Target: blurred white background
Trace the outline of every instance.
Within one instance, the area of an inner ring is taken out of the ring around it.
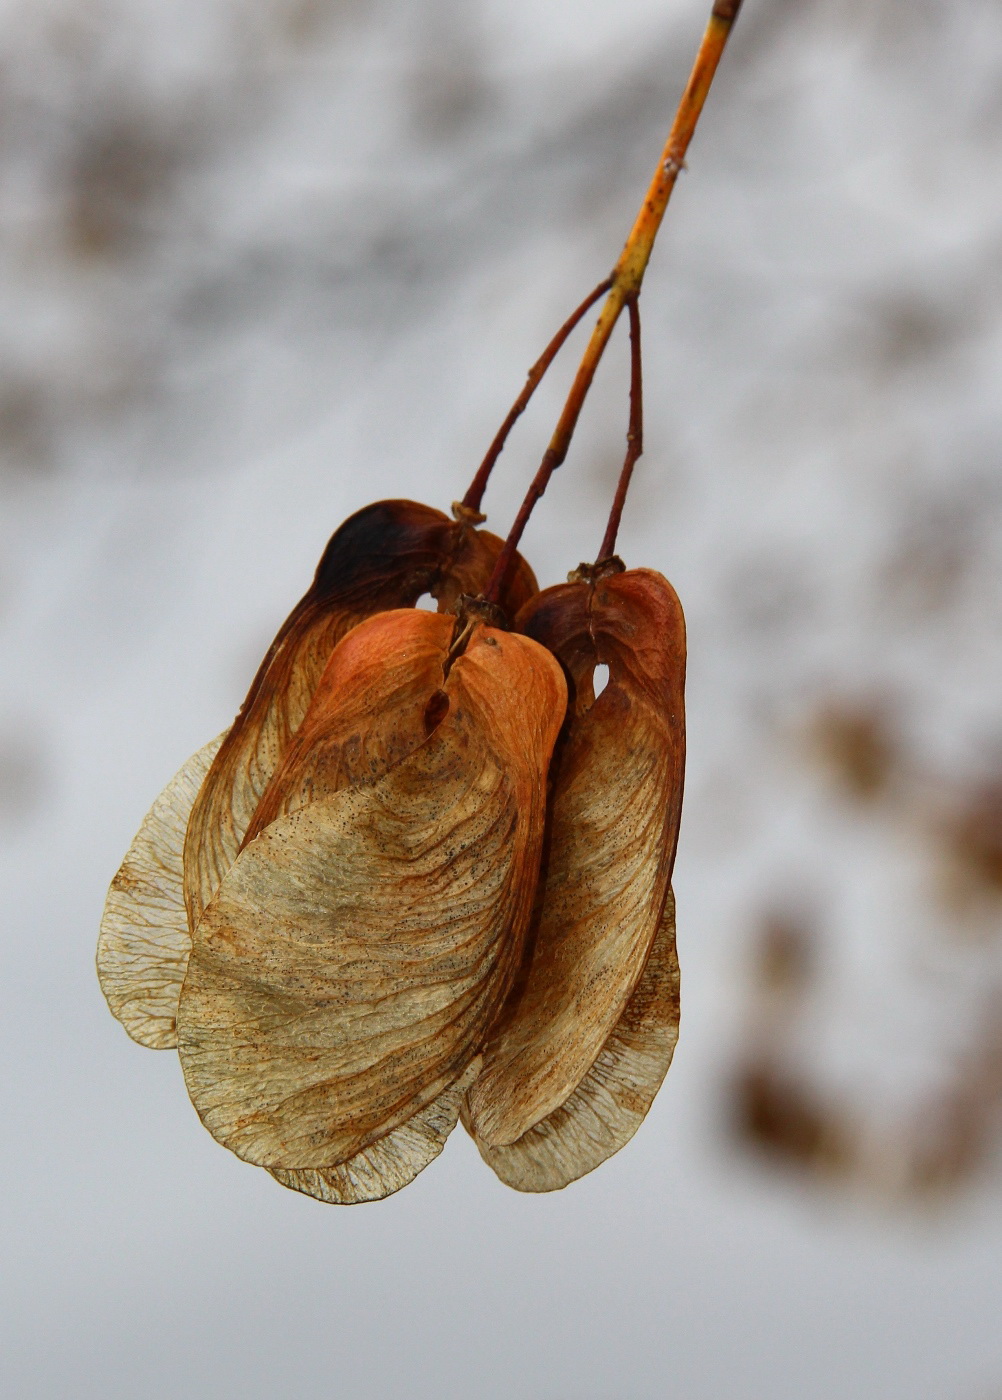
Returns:
[[[619,541],[628,564],[657,566],[674,580],[690,619],[689,777],[676,875],[684,1019],[675,1065],[642,1131],[618,1157],[562,1194],[523,1198],[498,1184],[460,1129],[441,1158],[397,1198],[347,1211],[292,1194],[214,1145],[188,1104],[175,1055],[140,1051],[106,1013],[92,967],[105,888],[148,804],[186,756],[228,723],[264,650],[342,517],[372,499],[402,495],[449,508],[549,334],[614,261],[657,156],[710,4],[698,0],[4,0],[0,25],[0,829],[3,839],[3,1393],[12,1397],[419,1400],[996,1400],[1002,1392],[1002,1200],[997,1117],[1002,1086],[1002,582],[1002,8],[987,0],[748,0],[673,200],[644,291],[648,438]],[[604,366],[572,451],[531,524],[525,547],[544,585],[596,552],[623,448],[627,362],[618,343]],[[499,466],[485,505],[503,533],[539,456],[573,367],[573,352],[552,373]]]

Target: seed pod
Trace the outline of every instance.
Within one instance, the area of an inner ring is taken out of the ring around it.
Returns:
[[[592,1070],[601,1075],[601,1061],[641,979],[666,908],[680,816],[684,759],[684,620],[675,592],[662,576],[650,570],[622,572],[590,571],[529,601],[516,623],[555,653],[571,679],[569,722],[553,764],[550,835],[531,954],[520,985],[486,1051],[483,1071],[468,1094],[465,1118],[485,1157],[517,1178],[514,1150],[497,1159],[489,1149],[523,1147],[531,1160],[540,1137],[525,1141],[536,1125],[550,1140],[551,1154],[565,1142],[567,1155],[555,1184],[562,1185],[596,1165],[595,1152],[578,1152],[579,1131],[567,1118],[585,1111],[572,1097]],[[673,1023],[662,1043],[673,1043],[675,1015],[663,990],[669,952],[663,951],[658,995],[644,1014],[667,1014]],[[595,699],[592,674],[599,663],[609,666],[609,684]],[[624,1136],[610,1126],[605,1139],[614,1143],[597,1160],[619,1148],[635,1127]],[[566,1131],[554,1136],[553,1117],[560,1110]],[[631,1085],[623,1079],[615,1092],[628,1095]]]
[[[287,619],[262,663],[239,714],[214,761],[191,812],[184,852],[185,899],[192,928],[237,854],[255,808],[300,722],[334,647],[356,624],[381,611],[413,605],[425,591],[438,598],[443,609],[452,606],[459,594],[479,591],[488,579],[502,541],[428,507],[407,501],[387,501],[368,506],[344,522],[328,544],[309,590]],[[529,567],[520,560],[505,605],[517,609],[536,588]]]
[[[348,787],[372,785],[422,744],[449,708],[444,689],[443,659],[448,653],[457,620],[453,616],[413,609],[385,611],[354,628],[334,649],[307,711],[254,812],[243,841],[244,847],[277,818]]]
[[[98,946],[98,974],[110,1007],[134,1039],[151,1048],[174,1048],[176,1010],[190,946],[190,927],[235,856],[255,808],[302,717],[333,647],[357,622],[383,609],[412,605],[425,590],[434,594],[442,609],[453,606],[461,593],[477,593],[488,579],[502,543],[495,535],[474,528],[470,513],[458,521],[411,501],[387,501],[369,506],[347,519],[328,543],[311,588],[285,622],[261,666],[232,729],[192,757],[166,787],[143,822],[109,891]],[[505,599],[513,613],[536,590],[532,570],[519,558]]]
[[[372,787],[344,789],[277,818],[244,848],[197,926],[179,1009],[179,1051],[190,1095],[212,1135],[247,1161],[279,1170],[338,1168],[410,1122],[471,1069],[517,973],[535,892],[543,833],[546,772],[567,699],[563,676],[550,654],[529,639],[479,624],[441,685],[449,706],[427,740]]]

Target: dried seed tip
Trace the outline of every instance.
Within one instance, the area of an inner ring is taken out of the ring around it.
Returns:
[[[464,594],[459,597],[453,609],[458,620],[462,624],[473,622],[481,622],[488,626],[505,631],[510,629],[510,623],[504,610],[498,605],[483,598]]]
[[[462,524],[477,525],[485,522],[487,518],[486,514],[467,506],[462,501],[454,501],[450,507],[454,518],[457,522]]]
[[[472,636],[476,622],[457,618],[452,635],[452,641],[442,666],[443,676],[448,679],[453,664],[464,652]]]
[[[730,23],[736,18],[743,0],[716,0],[712,13],[714,18]]]
[[[425,731],[430,734],[441,722],[448,712],[450,705],[449,697],[446,691],[438,689],[432,695],[428,701],[424,711],[423,722]]]
[[[602,579],[611,575],[625,572],[626,568],[625,564],[619,556],[613,555],[592,564],[583,562],[566,576],[568,583],[585,583],[593,585]]]

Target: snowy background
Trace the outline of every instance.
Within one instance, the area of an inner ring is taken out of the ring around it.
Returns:
[[[497,1183],[460,1129],[440,1160],[395,1199],[355,1210],[326,1208],[285,1190],[214,1145],[188,1105],[175,1055],[140,1051],[106,1013],[92,967],[106,886],[151,799],[186,757],[229,721],[275,628],[304,589],[331,529],[366,501],[401,494],[449,508],[551,331],[613,263],[648,179],[707,14],[704,0],[5,0],[0,7],[0,825],[3,845],[3,1394],[15,1397],[362,1400],[998,1400],[1002,1393],[1002,713],[1002,394],[1002,7],[990,0],[748,0],[672,203],[645,288],[647,440],[619,542],[628,564],[660,567],[676,584],[689,618],[689,774],[676,877],[684,1023],[674,1067],[641,1133],[618,1157],[562,1194],[523,1198]],[[596,552],[623,447],[627,366],[619,340],[604,365],[571,454],[530,525],[525,548],[545,585]],[[537,461],[573,367],[573,350],[547,380],[499,466],[485,506],[503,533]]]

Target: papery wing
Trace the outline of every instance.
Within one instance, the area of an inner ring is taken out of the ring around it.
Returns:
[[[480,1062],[476,1059],[453,1084],[431,1103],[417,1112],[406,1122],[339,1166],[322,1169],[288,1170],[271,1167],[271,1173],[282,1185],[329,1204],[356,1204],[383,1199],[407,1185],[440,1154],[458,1119],[463,1096],[479,1071]]]
[[[443,666],[453,634],[453,618],[412,609],[383,613],[353,629],[333,653],[306,716],[259,805],[245,837],[245,845],[275,819],[347,787],[374,783],[423,743],[430,729],[443,719]],[[392,1132],[341,1165],[325,1169],[271,1169],[282,1185],[331,1204],[351,1204],[382,1198],[404,1187],[440,1153],[458,1118],[461,1099],[479,1070],[479,1059],[458,1081]]]
[[[454,618],[408,608],[378,615],[354,628],[333,652],[303,721],[258,806],[243,842],[247,844],[275,819],[350,786],[372,785],[425,741],[437,711],[429,702],[444,682],[443,665],[452,638]],[[351,1204],[382,1198],[404,1187],[439,1154],[457,1120],[461,1098],[474,1076],[467,1074],[391,1133],[339,1166],[322,1169],[271,1169],[282,1185],[331,1204]]]
[[[263,1166],[285,1168],[337,1167],[401,1125],[455,1082],[479,1049],[512,984],[533,899],[542,839],[546,770],[564,707],[564,681],[551,656],[526,639],[480,627],[446,681],[450,711],[426,743],[371,789],[348,789],[275,821],[242,852],[197,928],[179,1013],[179,1048],[190,1095],[209,1131],[238,1155]]]
[[[641,1125],[668,1071],[678,1037],[679,1015],[679,972],[675,946],[674,900],[670,892],[662,922],[642,975],[619,1020],[586,1076],[562,1105],[509,1146],[491,1147],[474,1135],[480,1155],[504,1183],[523,1192],[544,1192],[560,1189],[594,1169],[625,1145]]]
[[[191,944],[183,900],[182,859],[185,833],[192,804],[224,736],[220,735],[194,754],[164,788],[145,817],[109,889],[101,924],[97,955],[98,977],[111,1010],[136,1042],[155,1049],[175,1048],[177,1007]]]
[[[684,622],[675,592],[659,574],[642,569],[606,578],[593,587],[583,582],[543,592],[519,622],[563,660],[575,684],[575,708],[554,764],[549,844],[531,961],[516,1006],[510,1008],[486,1051],[484,1070],[469,1094],[469,1118],[479,1140],[494,1147],[514,1142],[566,1100],[590,1069],[639,980],[659,924],[669,884],[678,829],[684,755]],[[597,663],[609,665],[609,684],[593,702],[591,676]]]

